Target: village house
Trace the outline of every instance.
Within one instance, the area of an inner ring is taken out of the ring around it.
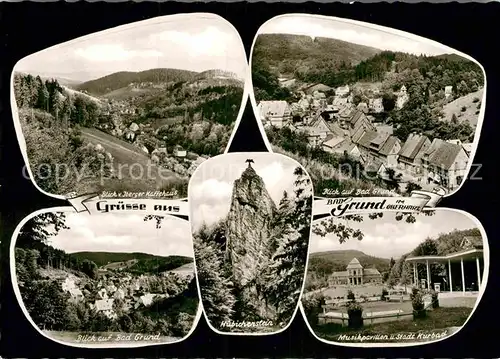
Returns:
[[[421,134],[411,133],[403,145],[399,153],[398,160],[398,168],[412,174],[420,174],[422,166],[422,158],[424,154],[431,144],[429,138]]]
[[[371,162],[375,160],[380,160],[388,168],[392,168],[397,166],[397,162],[398,154],[401,149],[401,142],[397,137],[383,133],[379,133],[375,131],[364,132],[359,141],[356,142],[361,152],[362,156],[365,160],[365,162]]]
[[[332,90],[332,88],[326,85],[320,83],[316,83],[316,84],[307,85],[302,87],[301,90],[302,91],[306,94],[308,95],[312,95],[316,92],[326,92]]]
[[[445,98],[446,99],[448,99],[452,97],[453,95],[453,86],[445,86],[444,90]]]
[[[62,290],[65,292],[69,293],[71,297],[71,300],[78,301],[83,300],[84,296],[82,292],[77,286],[73,279],[67,277],[63,283],[62,284]]]
[[[387,168],[383,162],[381,160],[377,159],[373,159],[369,162],[365,164],[365,173],[371,176],[375,175],[376,176],[380,178],[387,178]]]
[[[368,104],[370,111],[374,112],[375,113],[380,113],[384,111],[383,101],[382,98],[372,98],[374,99],[369,99],[369,103]]]
[[[126,293],[124,289],[120,288],[118,288],[114,293],[113,297],[115,298],[113,299],[117,299],[121,300],[125,299],[126,295]]]
[[[344,121],[340,122],[342,128],[349,130],[350,135],[353,142],[357,142],[365,132],[370,131],[375,131],[376,129],[375,127],[365,114],[361,111],[356,110],[350,118]]]
[[[335,95],[340,97],[344,97],[350,94],[350,89],[348,85],[345,86],[342,86],[335,89]]]
[[[366,114],[368,114],[369,110],[369,109],[368,105],[364,102],[360,102],[356,107],[356,109]]]
[[[325,141],[322,145],[324,151],[326,152],[333,153],[341,155],[346,155],[355,159],[361,159],[361,153],[357,145],[353,143],[348,139],[337,137],[333,137],[332,139]]]
[[[312,147],[320,146],[322,142],[327,138],[323,137],[323,133],[318,129],[314,127],[307,126],[303,126],[296,130],[306,133],[308,144]]]
[[[153,301],[156,296],[155,294],[148,293],[139,297],[136,302],[134,306],[135,309],[140,308],[138,307],[143,306],[148,307],[152,305]]]
[[[386,133],[390,135],[393,135],[394,131],[394,127],[391,125],[384,124],[378,123],[376,123],[374,124],[377,132],[382,133]]]
[[[260,119],[263,124],[277,127],[281,127],[285,124],[291,120],[291,111],[290,107],[286,101],[261,101],[258,106],[258,112]]]
[[[395,106],[398,110],[402,109],[409,99],[409,94],[408,96],[407,90],[405,85],[403,85],[400,90],[396,95],[397,97]]]
[[[174,147],[173,154],[176,157],[183,158],[187,156],[187,151],[184,149],[179,145],[178,145]]]
[[[447,142],[440,139],[435,139],[433,141],[422,157],[422,166],[424,171],[425,171],[428,183],[434,182],[445,187],[450,190],[457,188],[465,178],[467,165],[469,157],[462,146],[457,144]]]
[[[307,98],[303,97],[305,98],[301,98],[297,103],[298,106],[300,110],[304,112],[309,110],[310,106],[310,103]]]
[[[125,139],[131,142],[133,142],[134,141],[136,137],[136,133],[130,130],[125,130],[123,133],[123,137],[124,135]]]
[[[108,294],[106,289],[105,288],[101,288],[98,292],[97,294],[99,298],[103,299],[107,299],[108,298]]]
[[[96,300],[95,303],[94,307],[97,312],[100,312],[110,319],[114,319],[118,316],[117,315],[113,309],[113,305],[114,301],[113,299],[103,299],[99,300]]]
[[[325,93],[321,92],[317,90],[313,92],[313,98],[317,100],[321,100],[326,99],[326,97]]]

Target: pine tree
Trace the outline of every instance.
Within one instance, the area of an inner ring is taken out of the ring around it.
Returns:
[[[38,91],[36,107],[45,111],[49,112],[49,93],[45,84],[43,82],[38,89]]]
[[[231,290],[232,286],[231,281],[223,276],[223,264],[221,260],[223,257],[222,251],[218,248],[214,242],[209,242],[210,234],[210,229],[204,225],[194,237],[194,250],[196,259],[197,277],[203,299],[203,307],[205,312],[211,323],[220,326],[221,322],[230,320],[234,312],[234,307],[236,300]]]
[[[293,202],[288,197],[285,192],[278,210],[276,229],[277,236],[276,240],[277,248],[268,272],[268,283],[266,294],[268,301],[277,308],[278,320],[289,321],[297,306],[304,279],[312,208],[312,191],[310,179],[301,167],[297,167],[293,173],[296,177]]]

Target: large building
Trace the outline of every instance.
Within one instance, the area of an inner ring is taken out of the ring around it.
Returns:
[[[376,284],[382,284],[382,276],[380,272],[375,268],[365,268],[362,266],[357,258],[353,258],[346,268],[346,271],[336,272],[332,273],[330,280],[330,286],[337,285],[361,285],[369,283]]]

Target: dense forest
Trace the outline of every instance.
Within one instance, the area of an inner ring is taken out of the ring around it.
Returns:
[[[301,168],[297,168],[295,172],[297,180],[293,195],[289,195],[285,191],[273,218],[273,236],[268,239],[273,245],[274,250],[271,261],[258,280],[257,287],[268,305],[273,307],[277,315],[276,326],[283,327],[283,323],[288,322],[296,309],[303,281],[307,253],[312,203],[312,198],[304,189],[309,180]],[[259,308],[254,307],[255,303],[250,303],[242,300],[242,289],[232,282],[232,268],[226,256],[226,224],[224,219],[210,227],[203,225],[194,235],[194,246],[197,269],[197,275],[203,300],[204,311],[212,324],[219,330],[238,330],[238,328],[227,328],[220,325],[225,321],[251,321],[270,320],[258,316]],[[243,328],[247,333],[252,328]],[[262,327],[256,329],[262,331]]]
[[[113,320],[90,307],[90,302],[97,299],[98,266],[87,258],[82,260],[77,256],[72,256],[61,250],[53,248],[48,242],[49,238],[57,234],[59,230],[66,229],[64,213],[46,213],[33,218],[22,228],[16,246],[15,254],[17,279],[23,302],[31,318],[41,330],[79,332],[83,333],[110,332],[157,334],[179,338],[186,336],[191,328],[198,308],[198,294],[194,277],[188,282],[173,275],[160,277],[148,277],[147,285],[149,289],[143,287],[133,295],[139,296],[146,291],[167,293],[169,297],[156,299],[152,306],[139,308],[133,311],[124,311],[124,300],[115,299],[112,307],[118,316]],[[61,282],[48,274],[56,271],[61,271],[80,280],[83,285],[84,300],[76,301],[70,299],[70,295],[62,290]]]
[[[77,252],[70,255],[77,259],[83,260],[87,259],[99,266],[104,266],[110,263],[125,262],[135,260],[138,262],[141,261],[147,266],[158,266],[164,267],[168,270],[179,267],[185,264],[192,262],[192,258],[180,256],[169,256],[167,257],[157,256],[145,253],[101,252]]]

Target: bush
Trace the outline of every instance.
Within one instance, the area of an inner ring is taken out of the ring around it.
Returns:
[[[431,291],[432,305],[433,308],[439,308],[439,303],[438,292],[434,291]]]
[[[363,326],[363,319],[362,315],[363,311],[363,307],[358,303],[354,301],[353,301],[348,305],[347,309],[348,317],[348,323],[349,327],[354,328],[359,328]]]
[[[386,295],[387,297],[388,293],[387,289],[383,288],[382,291],[381,298],[380,296],[381,301],[385,301],[386,299]]]
[[[466,106],[462,106],[461,109],[462,112],[464,112],[468,109],[467,108]]]
[[[318,324],[318,316],[322,311],[322,307],[325,303],[325,297],[321,294],[317,294],[307,298],[303,298],[302,301],[303,308],[307,318],[308,323],[313,327]]]
[[[421,292],[421,291],[416,288],[413,288],[413,292],[412,292],[411,296],[413,311],[413,315],[414,319],[424,318],[426,315],[426,311],[424,305],[423,296]]]
[[[353,290],[349,290],[347,294],[347,299],[351,301],[355,301],[355,294],[351,291]]]

